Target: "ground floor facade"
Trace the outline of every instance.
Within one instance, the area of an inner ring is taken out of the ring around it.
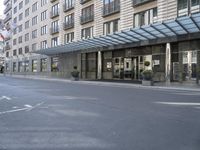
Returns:
[[[125,48],[110,50],[103,50],[81,51],[65,53],[60,54],[51,56],[35,55],[25,58],[18,58],[10,60],[6,60],[5,69],[7,74],[34,75],[39,75],[56,77],[65,78],[70,78],[74,67],[76,65],[80,73],[80,78],[86,80],[102,80],[119,80],[142,81],[142,72],[145,70],[153,70],[154,75],[153,80],[156,82],[191,82],[195,84],[199,83],[200,75],[200,40],[189,40],[191,41],[186,41],[170,43],[166,43],[153,45],[142,46],[130,48]],[[147,61],[149,62],[149,66],[144,66]]]

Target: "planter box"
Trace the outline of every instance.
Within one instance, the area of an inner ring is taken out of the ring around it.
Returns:
[[[143,80],[142,81],[142,85],[145,86],[153,86],[153,81]]]

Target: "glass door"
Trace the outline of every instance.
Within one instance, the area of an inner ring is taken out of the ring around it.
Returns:
[[[114,58],[113,59],[113,78],[118,79],[123,79],[124,77],[124,58],[118,57]]]

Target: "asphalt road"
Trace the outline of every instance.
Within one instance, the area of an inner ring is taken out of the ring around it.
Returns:
[[[200,150],[200,92],[172,90],[139,88],[133,87],[132,88],[123,86],[115,87],[107,85],[97,85],[79,84],[78,82],[68,83],[56,81],[49,81],[25,79],[20,79],[0,76],[0,150]]]

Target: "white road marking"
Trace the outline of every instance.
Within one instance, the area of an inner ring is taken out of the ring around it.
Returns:
[[[32,108],[32,106],[27,104],[25,105],[24,106],[28,108]]]
[[[155,102],[159,104],[173,105],[186,106],[200,106],[200,103],[192,103],[186,102],[188,103],[184,102]]]
[[[0,100],[11,100],[11,98],[6,96],[2,96],[1,95]]]
[[[16,109],[2,112],[0,112],[0,115],[10,113],[22,111],[29,109],[27,108],[22,108],[20,109]]]

